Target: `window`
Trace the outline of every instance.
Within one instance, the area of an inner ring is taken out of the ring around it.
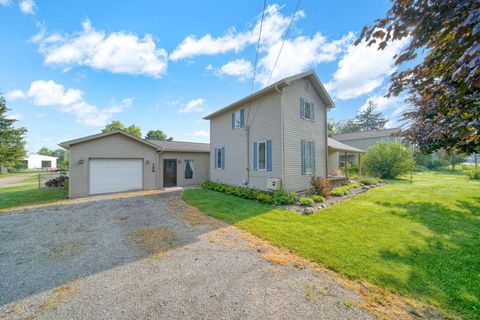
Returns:
[[[309,120],[313,120],[313,103],[305,101],[304,104],[304,118]]]
[[[310,91],[310,84],[309,80],[305,79],[305,91],[308,92]]]
[[[225,161],[224,156],[225,158],[225,148],[223,147],[219,147],[221,148],[215,148],[215,169],[224,169],[224,165]]]
[[[267,150],[265,141],[261,141],[263,142],[258,142],[257,146],[258,150],[258,170],[261,171],[265,171],[266,169]]]
[[[312,141],[302,140],[302,174],[310,174],[315,173],[315,143]]]
[[[244,128],[244,109],[242,109],[238,111],[232,113],[232,129]]]
[[[194,171],[194,161],[192,160],[185,160],[185,162],[184,175],[185,179],[193,179]]]

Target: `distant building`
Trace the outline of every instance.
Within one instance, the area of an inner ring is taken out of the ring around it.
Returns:
[[[31,154],[26,157],[23,160],[28,169],[56,169],[57,167],[57,157],[48,156],[36,154]]]

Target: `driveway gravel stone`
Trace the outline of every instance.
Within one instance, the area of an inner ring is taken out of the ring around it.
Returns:
[[[98,199],[81,203],[55,205],[0,214],[0,319],[256,319],[374,319],[375,317],[360,306],[361,297],[354,291],[343,286],[330,275],[319,271],[279,249],[232,226],[228,226],[193,209],[180,201],[180,192],[115,199]]]

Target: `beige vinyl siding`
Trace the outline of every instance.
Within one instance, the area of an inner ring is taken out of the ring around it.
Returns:
[[[341,142],[348,145],[367,151],[369,147],[374,145],[375,144],[379,141],[392,142],[401,142],[400,137],[388,136],[383,136],[385,137],[366,138],[362,139],[348,140],[342,140]]]
[[[211,150],[210,167],[210,177],[212,181],[216,181],[232,185],[242,186],[247,178],[247,167],[250,166],[250,173],[249,186],[265,190],[268,177],[281,178],[282,165],[281,160],[281,96],[278,92],[273,92],[262,97],[249,104],[244,105],[225,113],[219,115],[211,119],[210,124],[210,146]],[[263,141],[272,140],[272,171],[253,171],[253,146],[254,142]],[[245,128],[232,130],[231,119],[232,113],[243,108],[245,111]],[[225,146],[225,169],[215,169],[214,163],[215,159],[214,150]],[[250,125],[249,158],[247,163],[247,125]]]
[[[331,175],[337,173],[337,172],[339,169],[339,152],[337,151],[329,151],[328,156],[328,174]]]
[[[70,178],[69,197],[79,197],[89,195],[89,159],[94,158],[116,159],[117,158],[144,159],[144,163],[143,189],[146,190],[156,188],[156,174],[152,170],[152,165],[155,164],[155,169],[159,168],[157,160],[157,154],[155,149],[144,144],[127,137],[119,134],[112,135],[71,145],[70,150]],[[83,164],[79,164],[80,159],[84,160]],[[149,160],[150,164],[146,165],[145,160]]]
[[[183,187],[186,186],[200,185],[205,180],[209,179],[209,161],[210,155],[206,152],[171,152],[167,151],[159,154],[159,159],[158,163],[160,164],[159,170],[157,172],[157,188],[163,188],[163,159],[173,159],[177,160],[177,186]],[[194,160],[194,172],[193,179],[185,179],[184,171],[185,167],[185,160]],[[180,159],[180,163],[178,162]]]
[[[284,130],[284,187],[289,191],[303,191],[310,188],[310,180],[312,175],[302,175],[301,166],[301,139],[315,141],[315,175],[326,177],[327,157],[326,130],[325,126],[326,112],[325,106],[313,85],[310,84],[310,90],[306,93],[304,80],[301,79],[293,83],[283,89],[283,97],[282,102]],[[300,118],[300,97],[314,104],[314,121]]]

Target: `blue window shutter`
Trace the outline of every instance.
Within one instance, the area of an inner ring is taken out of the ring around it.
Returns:
[[[256,141],[253,145],[253,170],[256,171],[258,170],[257,165],[258,154],[256,153],[258,152],[257,149],[257,144]]]
[[[225,169],[225,147],[222,147],[221,152],[222,155],[221,160],[221,169]]]
[[[232,118],[231,120],[232,130],[236,129],[235,128],[235,113],[232,113]]]
[[[313,123],[314,119],[314,113],[315,107],[313,103],[311,103],[311,120]]]
[[[271,140],[267,140],[266,144],[267,152],[267,171],[272,171],[272,142]]]
[[[301,140],[301,169],[302,175],[305,175],[305,140]]]
[[[304,118],[304,99],[302,98],[300,98],[300,116],[303,120]]]
[[[244,109],[241,109],[240,112],[240,127],[243,128],[244,126]]]
[[[218,150],[216,147],[214,150],[214,169],[217,169],[217,162],[218,164],[217,158],[218,154]]]
[[[315,143],[313,140],[311,143],[311,149],[312,165],[312,172],[315,176],[316,173],[315,168],[316,170],[315,165],[315,158],[316,160],[315,153]]]

